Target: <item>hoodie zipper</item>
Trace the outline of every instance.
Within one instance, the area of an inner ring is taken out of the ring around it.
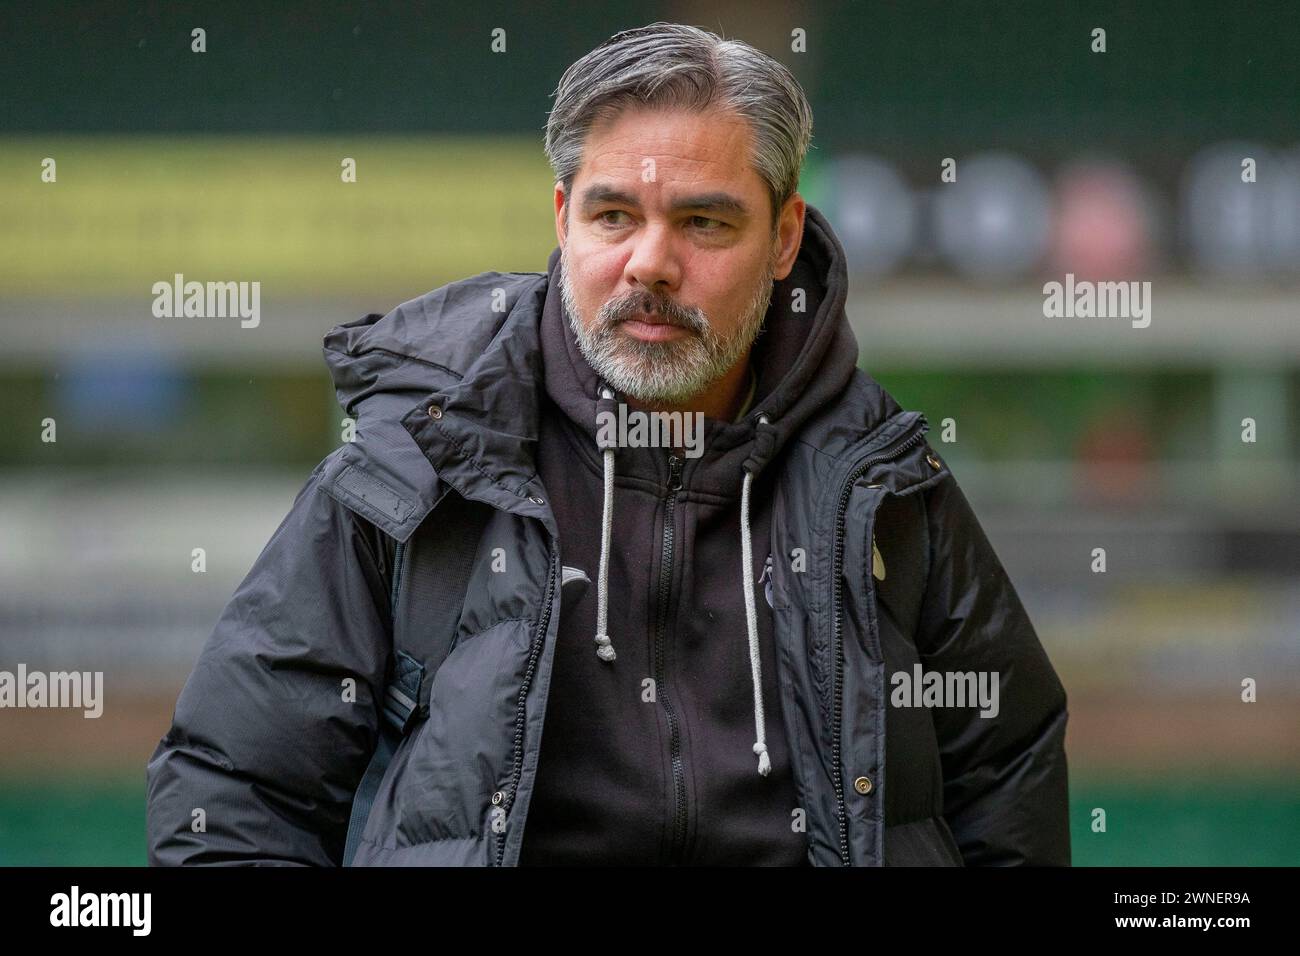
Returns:
[[[674,786],[674,814],[669,853],[669,860],[677,863],[684,850],[687,832],[686,787],[678,717],[667,694],[664,658],[668,610],[671,593],[672,563],[674,551],[674,527],[676,498],[681,487],[681,472],[684,460],[675,454],[670,454],[668,459],[669,469],[668,491],[666,496],[658,589],[658,617],[655,640],[654,665],[656,694],[663,706],[668,721],[670,733],[670,752]]]
[[[841,732],[844,655],[842,639],[842,578],[846,512],[853,488],[859,478],[870,468],[880,462],[893,459],[922,440],[927,429],[925,417],[921,416],[907,437],[898,441],[887,450],[873,455],[858,465],[850,472],[843,485],[836,514],[832,573],[833,583],[833,643],[835,664],[832,709],[832,772],[837,814],[839,850],[842,865],[851,866],[847,829],[847,821],[842,774]]]
[[[526,700],[539,656],[546,639],[549,620],[554,602],[557,555],[554,541],[549,550],[548,577],[543,609],[536,628],[524,677],[517,700],[512,757],[512,774],[504,793],[503,808],[504,818],[508,820],[513,805],[522,771],[521,753],[523,744],[526,716]],[[507,833],[504,828],[497,834],[496,865],[502,866]]]

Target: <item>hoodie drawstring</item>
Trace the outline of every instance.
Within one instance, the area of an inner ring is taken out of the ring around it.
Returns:
[[[597,656],[603,661],[612,663],[617,657],[607,630],[608,590],[607,586],[608,570],[608,556],[612,525],[614,463],[614,446],[603,448],[604,477],[601,542],[598,576],[597,599],[597,625],[595,639],[597,646]],[[600,396],[607,401],[612,401],[613,395],[611,389],[602,387]]]
[[[770,775],[771,763],[765,740],[765,721],[761,682],[760,656],[752,575],[752,544],[749,517],[749,503],[753,472],[746,467],[744,471],[741,500],[741,515],[742,587],[745,599],[746,622],[754,700],[754,714],[757,739],[752,749],[758,757],[758,773],[764,776]],[[614,474],[614,448],[612,444],[603,448],[604,478],[600,555],[597,586],[597,620],[595,640],[598,658],[605,662],[615,661],[616,655],[607,631],[608,599],[608,565],[612,523]],[[602,384],[600,394],[603,401],[613,401],[613,392]],[[765,414],[759,414],[760,425],[768,424],[769,420]]]
[[[765,740],[765,724],[761,680],[759,645],[756,621],[754,586],[752,578],[752,546],[749,519],[749,501],[753,472],[745,468],[742,486],[741,505],[742,584],[744,593],[747,629],[754,699],[754,711],[756,730],[756,741],[752,750],[758,757],[758,772],[765,777],[769,774],[771,766]],[[759,420],[763,425],[768,422],[767,415],[760,415]]]

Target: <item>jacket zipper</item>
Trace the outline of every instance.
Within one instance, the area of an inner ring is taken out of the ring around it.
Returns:
[[[847,820],[842,773],[841,732],[844,654],[842,639],[842,585],[843,547],[845,532],[844,520],[854,483],[871,467],[880,462],[892,459],[921,441],[927,428],[923,415],[911,434],[885,451],[873,455],[853,468],[846,479],[842,489],[836,514],[832,572],[833,586],[833,642],[835,662],[832,709],[832,771],[837,813],[839,849],[842,865],[851,866],[847,829]]]
[[[668,609],[671,592],[672,564],[674,549],[674,518],[676,498],[681,486],[681,474],[683,459],[675,454],[669,454],[669,490],[666,496],[658,590],[658,617],[655,641],[654,664],[656,693],[663,706],[669,724],[671,762],[674,781],[674,817],[669,853],[669,861],[678,862],[684,851],[687,832],[686,787],[678,717],[667,694],[664,656]]]
[[[510,780],[505,790],[502,810],[505,820],[510,816],[522,771],[521,755],[526,721],[526,700],[541,650],[545,643],[549,620],[554,601],[556,570],[556,548],[553,540],[549,552],[548,577],[542,614],[539,618],[524,677],[517,700],[512,757],[512,771]],[[496,865],[500,867],[503,863],[506,834],[504,827],[497,835]]]

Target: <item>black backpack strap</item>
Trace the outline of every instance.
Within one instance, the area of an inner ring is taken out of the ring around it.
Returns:
[[[448,496],[417,529],[408,542],[398,543],[394,554],[391,596],[394,650],[389,679],[383,693],[378,742],[354,797],[342,865],[351,866],[381,782],[403,738],[419,720],[427,716],[432,676],[454,647],[461,613],[483,529],[493,509],[488,504],[462,499],[451,491]]]

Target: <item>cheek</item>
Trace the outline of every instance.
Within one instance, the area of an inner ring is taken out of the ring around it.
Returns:
[[[729,331],[739,326],[744,318],[742,311],[747,307],[754,290],[754,284],[761,274],[761,263],[752,262],[747,259],[742,263],[719,263],[715,261],[700,265],[697,273],[702,296],[711,321],[719,331]]]
[[[613,294],[623,273],[622,258],[603,251],[593,251],[582,256],[579,265],[574,266],[572,280],[579,298],[590,304],[601,305]]]

